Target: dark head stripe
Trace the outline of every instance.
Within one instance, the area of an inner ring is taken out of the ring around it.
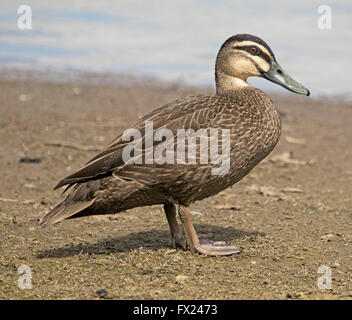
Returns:
[[[275,60],[275,56],[270,47],[266,44],[267,43],[260,38],[249,34],[237,34],[227,39],[223,44],[221,48],[222,48],[232,42],[236,42],[249,41],[256,43],[266,48],[274,60]]]
[[[236,45],[231,48],[233,48],[239,50],[241,50],[246,51],[246,52],[251,54],[250,52],[250,48],[255,47],[257,48],[257,53],[253,56],[258,56],[260,57],[270,64],[273,58],[271,57],[266,53],[261,50],[258,46],[252,45]]]

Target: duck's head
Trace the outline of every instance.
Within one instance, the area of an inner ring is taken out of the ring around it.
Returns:
[[[238,34],[227,39],[220,48],[216,61],[216,77],[217,89],[220,93],[228,90],[232,90],[248,86],[247,81],[248,77],[256,76],[264,78],[273,82],[293,92],[307,96],[310,94],[309,90],[296,81],[278,64],[272,51],[268,45],[261,39],[255,36],[247,34]]]

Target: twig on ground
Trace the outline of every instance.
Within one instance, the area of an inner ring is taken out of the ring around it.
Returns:
[[[0,201],[7,202],[17,202],[20,200],[15,199],[5,198],[0,198]]]
[[[47,146],[60,147],[64,147],[78,150],[89,151],[99,151],[102,149],[101,147],[93,146],[86,145],[86,146],[73,143],[64,142],[60,141],[47,141],[43,144]]]

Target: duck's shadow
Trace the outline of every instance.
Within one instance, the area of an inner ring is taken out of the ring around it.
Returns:
[[[155,250],[165,248],[169,248],[171,244],[170,232],[167,230],[153,229],[153,230],[131,233],[125,236],[113,238],[104,238],[95,243],[84,243],[47,250],[42,251],[37,254],[37,258],[58,257],[56,258],[74,256],[80,254],[107,254],[121,252],[126,252],[143,247],[148,249]],[[248,232],[228,227],[213,226],[206,224],[194,224],[200,238],[211,238],[212,240],[219,241],[221,240],[229,242],[244,237],[253,240],[259,235],[264,235],[263,233],[255,232]]]

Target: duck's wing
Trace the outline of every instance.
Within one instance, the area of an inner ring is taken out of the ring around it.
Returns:
[[[218,112],[219,110],[219,97],[213,96],[193,96],[177,100],[152,112],[140,119],[132,127],[140,132],[142,143],[142,155],[149,151],[144,144],[148,123],[153,125],[153,136],[158,129],[164,128],[170,130],[173,134],[171,141],[177,134],[177,130],[183,128],[197,131],[201,128],[208,128],[211,121],[220,116]],[[133,174],[131,167],[123,159],[123,149],[132,141],[123,141],[123,135],[120,135],[100,153],[90,160],[87,164],[77,171],[59,182],[54,189],[67,185],[71,186],[74,184],[102,178],[113,174],[114,171],[120,173],[126,179],[138,179],[137,175]],[[161,168],[160,166],[152,164],[140,164],[132,166],[135,168],[138,167],[139,176],[143,172],[143,180],[147,180],[149,174],[153,181],[158,176],[157,167]],[[166,141],[153,141],[152,149],[155,149],[157,145]],[[166,165],[162,165],[163,171],[168,167],[175,169],[175,166]],[[144,170],[145,167],[149,167],[154,166],[156,170]]]

